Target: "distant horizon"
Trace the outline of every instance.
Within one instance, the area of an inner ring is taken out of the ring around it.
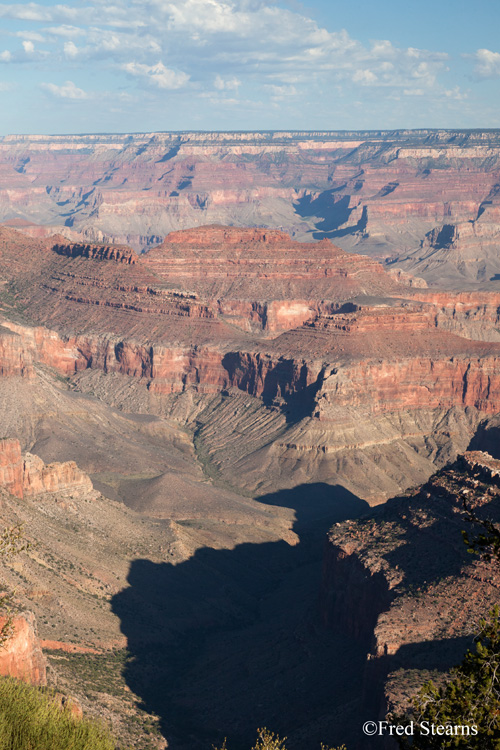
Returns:
[[[70,132],[49,132],[45,133],[36,131],[30,132],[11,132],[0,134],[0,138],[15,137],[62,137],[111,136],[139,136],[153,134],[153,135],[214,134],[264,134],[289,133],[298,135],[319,134],[349,134],[353,133],[360,134],[368,133],[385,134],[408,132],[413,133],[439,132],[450,133],[493,133],[500,132],[500,124],[499,127],[423,127],[413,128],[409,127],[391,128],[360,128],[324,129],[317,128],[305,129],[280,128],[228,129],[190,129],[119,131],[104,131]]]

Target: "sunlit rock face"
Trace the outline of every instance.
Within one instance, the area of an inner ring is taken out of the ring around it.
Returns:
[[[10,635],[0,650],[0,675],[13,677],[35,685],[46,685],[47,681],[46,674],[46,660],[42,652],[41,644],[37,634],[35,616],[30,612],[25,612],[13,618],[9,631]],[[7,617],[3,616],[0,619],[0,629],[7,625]]]
[[[500,139],[496,132],[420,131],[277,133],[154,133],[96,136],[7,136],[0,141],[0,219],[40,239],[57,230],[78,243],[128,244],[138,250],[155,246],[172,231],[210,224],[280,228],[301,241],[329,237],[345,249],[368,253],[414,275],[458,289],[497,283],[498,266],[496,250],[500,233],[497,175],[500,155]]]

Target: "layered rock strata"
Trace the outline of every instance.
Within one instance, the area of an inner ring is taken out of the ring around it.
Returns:
[[[59,226],[72,239],[78,232],[88,243],[132,243],[135,248],[152,247],[173,230],[212,223],[280,227],[301,239],[332,237],[347,250],[360,249],[435,283],[439,278],[455,288],[497,283],[498,205],[498,170],[500,147],[498,132],[442,131],[409,131],[293,133],[153,133],[101,136],[61,136],[3,137],[0,143],[0,218],[39,238],[32,221],[55,227]]]
[[[92,483],[88,475],[81,471],[74,461],[46,465],[39,457],[30,453],[22,454],[19,439],[2,439],[0,443],[0,485],[17,497],[37,496],[50,493],[92,496],[96,496]]]
[[[71,244],[56,244],[53,247],[54,252],[69,257],[82,257],[101,260],[112,260],[120,263],[135,264],[137,259],[136,253],[130,248],[126,246],[116,246],[89,244],[81,244],[77,243]]]
[[[326,239],[312,246],[292,241],[283,232],[213,226],[172,234],[162,246],[133,263],[119,263],[112,259],[62,255],[54,251],[54,243],[24,238],[26,263],[15,262],[24,240],[16,231],[3,229],[4,245],[0,263],[10,295],[4,302],[4,327],[20,338],[19,346],[36,369],[49,366],[70,379],[88,370],[135,380],[142,409],[169,414],[177,397],[187,393],[208,399],[240,392],[256,399],[269,415],[274,443],[253,447],[264,450],[272,476],[285,480],[281,467],[283,460],[294,467],[287,480],[293,483],[300,476],[312,481],[318,470],[330,480],[347,472],[345,457],[371,453],[374,464],[381,465],[376,449],[388,454],[383,463],[393,476],[375,483],[370,502],[378,502],[429,475],[429,461],[444,462],[466,448],[480,419],[499,411],[500,350],[496,293],[441,293],[401,284],[370,258],[345,253]],[[404,473],[390,469],[388,452],[396,447],[419,470]],[[104,385],[105,397],[121,407],[120,397]],[[254,491],[256,480],[245,479],[245,490]],[[281,414],[288,426],[278,428]],[[349,489],[358,494],[360,488],[349,483]],[[37,325],[27,325],[27,315]]]

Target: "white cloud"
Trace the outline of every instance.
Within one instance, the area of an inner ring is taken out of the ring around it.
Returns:
[[[220,91],[226,90],[227,91],[237,91],[242,81],[234,76],[232,76],[225,78],[217,74],[215,78],[214,85],[215,88]]]
[[[73,41],[69,41],[64,43],[64,54],[67,59],[73,59],[77,57],[79,52],[78,48]]]
[[[12,58],[12,54],[9,50],[5,50],[0,53],[0,62],[4,62],[5,63],[10,62]]]
[[[500,76],[500,53],[491,51],[487,49],[478,49],[473,57],[476,61],[474,71],[480,78],[488,78]]]
[[[160,60],[157,64],[150,66],[135,62],[124,63],[121,67],[126,73],[132,76],[140,78],[148,84],[161,89],[172,90],[181,88],[188,83],[190,76],[182,71],[175,71],[166,67]]]
[[[14,33],[14,36],[19,37],[25,40],[35,41],[40,42],[46,42],[45,38],[40,34],[36,32],[30,31],[19,31]]]
[[[0,17],[38,22],[51,21],[57,18],[64,19],[73,18],[79,14],[78,10],[69,6],[60,5],[52,6],[46,6],[31,2],[32,3],[0,4]]]
[[[63,25],[48,27],[43,29],[44,32],[57,37],[62,37],[69,38],[81,36],[86,34],[85,30],[76,26],[64,24]]]
[[[462,92],[458,86],[456,86],[452,89],[444,91],[444,94],[447,98],[459,101],[462,101],[468,98],[468,92]]]
[[[366,86],[376,85],[378,82],[378,78],[376,74],[372,71],[368,69],[360,69],[355,71],[352,77],[353,82]]]
[[[51,83],[42,83],[41,88],[47,93],[57,98],[72,100],[81,100],[89,98],[89,94],[79,88],[71,81],[67,81],[61,86]]]
[[[283,100],[285,97],[294,96],[298,93],[296,87],[292,85],[279,85],[269,84],[264,86],[271,94],[273,98]]]
[[[191,83],[190,90],[193,96],[229,98],[242,90],[247,97],[246,84],[254,96],[275,99],[312,94],[324,97],[342,87],[364,92],[363,97],[378,89],[387,97],[398,95],[458,98],[465,96],[449,82],[446,89],[441,82],[448,56],[443,52],[414,48],[399,48],[386,38],[364,45],[343,29],[332,30],[321,27],[300,5],[281,7],[276,0],[110,0],[68,0],[63,4],[50,5],[32,2],[0,4],[0,17],[39,23],[46,40],[43,51],[32,43],[44,39],[37,31],[29,30],[23,35],[25,55],[14,51],[8,60],[0,56],[0,61],[27,64],[46,55],[45,60],[59,66],[85,65],[87,72],[113,70],[141,82],[143,88],[160,91],[181,89]],[[483,77],[500,75],[500,54],[479,49],[476,55],[477,73]]]

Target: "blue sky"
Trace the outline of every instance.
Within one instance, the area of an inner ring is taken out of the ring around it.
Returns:
[[[329,0],[83,0],[0,3],[0,134],[19,133],[139,132],[158,130],[357,129],[440,127],[500,127],[500,2],[496,0],[418,0],[360,0],[352,3]]]

